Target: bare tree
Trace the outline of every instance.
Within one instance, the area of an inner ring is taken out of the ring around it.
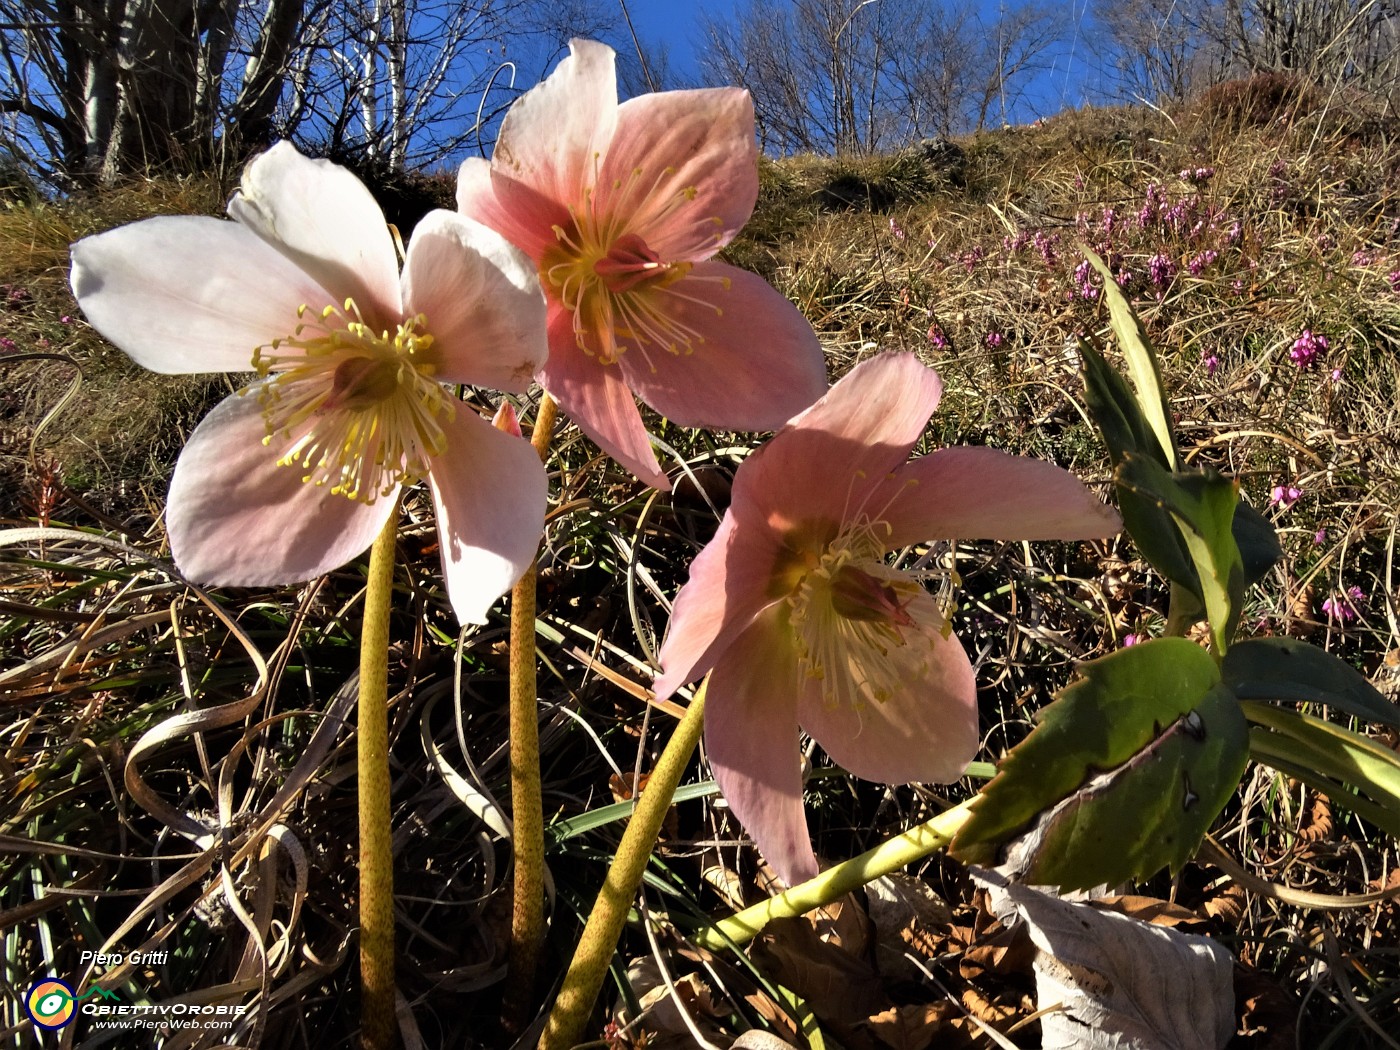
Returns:
[[[1223,79],[1259,72],[1292,72],[1322,84],[1350,84],[1385,93],[1393,93],[1400,77],[1400,7],[1392,0],[1097,0],[1094,14],[1104,46],[1101,53],[1126,92],[1148,98],[1181,99]]]
[[[0,0],[0,132],[10,153],[45,180],[60,182],[156,170],[199,170],[222,158],[233,161],[277,137],[293,137],[312,149],[395,169],[441,161],[453,155],[537,75],[572,33],[595,35],[610,28],[610,18],[599,15],[601,0]],[[520,81],[497,74],[522,59],[532,68]]]
[[[984,125],[994,109],[1006,110],[1062,32],[1062,20],[1049,9],[1027,4],[987,18],[973,2],[936,5],[913,0],[751,0],[729,18],[707,18],[700,61],[713,82],[740,83],[752,92],[764,148],[780,151],[864,152],[892,148],[928,134],[970,130]]]

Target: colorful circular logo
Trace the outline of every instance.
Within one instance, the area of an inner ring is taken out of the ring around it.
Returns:
[[[49,978],[35,983],[28,992],[25,1003],[30,1019],[38,1026],[50,1029],[62,1028],[72,1020],[75,1013],[75,996],[73,990],[62,981]]]

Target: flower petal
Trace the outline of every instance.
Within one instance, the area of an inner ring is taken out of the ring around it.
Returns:
[[[174,561],[186,576],[200,583],[231,586],[265,585],[309,580],[343,565],[367,549],[383,527],[397,502],[386,496],[369,505],[331,494],[329,487],[303,483],[301,469],[276,465],[283,441],[265,445],[266,426],[254,386],[217,405],[194,431],[178,459],[169,494],[166,517]]]
[[[439,379],[519,392],[525,391],[548,356],[545,301],[530,260],[495,231],[452,212],[436,210],[424,217],[416,228],[407,251],[402,281],[406,314],[424,313],[440,359]]]
[[[562,204],[582,206],[585,188],[595,183],[597,158],[606,154],[617,122],[615,55],[611,48],[595,42],[577,39],[570,41],[570,56],[561,61],[551,74],[513,103],[503,120],[491,162],[493,170],[507,176]]]
[[[72,287],[81,309],[96,329],[145,368],[162,373],[251,371],[254,348],[291,334],[297,323],[297,307],[305,302],[325,299],[328,293],[298,267],[237,223],[202,217],[156,217],[78,241],[72,248]]]
[[[1013,455],[990,448],[965,446],[942,449],[904,465],[872,498],[872,504],[889,504],[882,516],[893,528],[888,543],[893,547],[931,539],[955,537],[1000,540],[1068,540],[1110,537],[1123,528],[1117,512],[1100,501],[1079,479],[1052,463]]]
[[[551,302],[549,313],[550,356],[541,374],[541,383],[558,402],[563,410],[602,450],[648,485],[669,491],[670,483],[657,460],[630,389],[618,364],[605,365],[576,346],[572,325],[572,313]]]
[[[699,263],[687,277],[670,286],[650,293],[672,323],[701,334],[691,352],[673,353],[653,344],[643,347],[629,341],[628,349],[619,359],[629,384],[646,403],[680,426],[744,430],[771,430],[779,427],[819,398],[827,390],[823,352],[814,331],[795,306],[758,276],[721,263]]]
[[[758,194],[757,149],[752,101],[748,93],[736,87],[662,92],[642,95],[623,103],[618,109],[617,128],[603,163],[594,202],[600,213],[615,215],[667,262],[707,259],[730,241],[751,216]]]
[[[571,221],[566,207],[541,195],[529,187],[497,171],[493,172],[489,162],[480,158],[468,158],[459,170],[456,199],[459,213],[497,231],[537,262],[546,250],[556,243],[555,225],[565,229]]]
[[[886,354],[857,365],[821,399],[790,422],[765,445],[759,448],[736,474],[733,492],[734,505],[749,503],[780,535],[803,523],[840,523],[882,509],[868,499],[890,471],[903,464],[941,396],[941,380],[911,354]]]
[[[449,601],[461,623],[483,623],[493,603],[515,583],[534,560],[543,526],[548,482],[538,454],[528,442],[498,430],[463,404],[450,422],[443,421],[448,443],[446,451],[433,461],[430,475]]]
[[[779,552],[776,538],[760,522],[740,525],[732,513],[727,513],[713,538],[692,562],[688,581],[675,597],[669,628],[658,658],[663,670],[653,686],[658,699],[664,699],[710,670],[735,638],[748,627],[762,610],[781,597],[770,594],[770,583]]]
[[[818,871],[803,808],[801,769],[794,698],[797,687],[796,661],[785,620],[785,606],[779,605],[760,616],[732,645],[715,668],[707,688],[705,720],[706,753],[724,797],[764,858],[790,886],[815,876]]]
[[[980,746],[974,672],[960,643],[931,625],[928,630],[907,633],[904,646],[890,646],[885,660],[895,665],[878,668],[880,676],[906,684],[885,701],[870,701],[858,707],[850,703],[830,703],[824,697],[821,680],[807,679],[797,702],[799,723],[836,762],[861,778],[887,783],[948,782],[958,779]],[[932,597],[926,593],[907,608],[909,615],[926,626],[944,620]],[[870,659],[882,659],[876,653],[868,653]]]
[[[362,182],[348,170],[330,162],[306,158],[285,140],[250,161],[243,175],[240,191],[228,204],[229,214],[309,273],[334,296],[336,306],[348,297],[354,298],[367,322],[377,330],[393,327],[401,315],[397,255],[382,210]],[[316,310],[328,304],[309,303]]]

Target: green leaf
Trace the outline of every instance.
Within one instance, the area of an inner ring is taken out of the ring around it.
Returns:
[[[1232,527],[1232,532],[1241,556],[1246,587],[1258,583],[1284,554],[1273,524],[1249,504],[1239,501],[1236,506]]]
[[[1003,760],[1000,774],[985,787],[950,852],[964,862],[990,865],[1006,861],[1028,882],[1081,887],[1145,877],[1165,866],[1177,870],[1191,854],[1236,787],[1246,761],[1247,731],[1237,700],[1221,683],[1216,663],[1207,652],[1182,638],[1164,638],[1136,645],[1082,665],[1082,676],[1041,713],[1041,725]]]
[[[1364,676],[1342,660],[1308,643],[1290,638],[1255,638],[1235,644],[1224,658],[1221,668],[1223,680],[1240,700],[1274,700],[1317,703],[1372,722],[1400,727],[1400,708],[1376,690]]]
[[[1233,535],[1233,523],[1239,502],[1236,484],[1213,471],[1171,474],[1147,456],[1128,455],[1115,472],[1115,481],[1146,499],[1153,500],[1174,518],[1197,572],[1198,593],[1210,622],[1217,654],[1225,654],[1239,618],[1245,585],[1241,554]],[[1187,586],[1187,581],[1175,580]]]
[[[1175,467],[1178,462],[1175,441],[1171,429],[1169,409],[1155,355],[1143,326],[1116,282],[1110,269],[1098,255],[1084,245],[1080,246],[1087,259],[1104,279],[1103,294],[1110,313],[1110,325],[1116,336],[1137,395],[1138,404],[1165,456],[1165,466]]]
[[[1285,763],[1291,767],[1344,785],[1348,790],[1328,796],[1339,805],[1350,806],[1393,835],[1400,835],[1400,756],[1373,741],[1336,724],[1271,705],[1248,701],[1241,703],[1245,716],[1256,726],[1250,730],[1250,752],[1260,761],[1270,765]],[[1366,808],[1356,805],[1352,790],[1374,803]]]
[[[1079,347],[1083,364],[1087,410],[1102,435],[1112,464],[1117,468],[1130,456],[1137,455],[1154,460],[1165,470],[1169,464],[1138,404],[1122,376],[1106,362],[1095,346],[1081,339]],[[1116,486],[1116,494],[1126,531],[1135,541],[1145,557],[1165,578],[1180,583],[1199,596],[1199,583],[1185,544],[1170,515],[1158,500],[1141,495],[1122,484]]]

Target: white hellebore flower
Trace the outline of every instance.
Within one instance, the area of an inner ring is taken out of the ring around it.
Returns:
[[[522,392],[547,356],[544,300],[531,261],[494,231],[449,211],[432,211],[414,230],[401,274],[394,242],[380,207],[357,177],[332,163],[305,158],[285,142],[252,160],[228,209],[234,222],[202,217],[156,217],[82,240],[72,247],[72,286],[81,308],[98,331],[146,368],[162,373],[257,372],[257,380],[216,406],[196,429],[178,459],[166,509],[174,561],[191,580],[214,585],[262,585],[311,579],[350,561],[370,545],[392,513],[400,487],[426,477],[433,495],[449,600],[461,622],[478,622],[531,563],[543,522],[547,485],[543,468],[529,443],[496,429],[441,384],[462,383]]]

